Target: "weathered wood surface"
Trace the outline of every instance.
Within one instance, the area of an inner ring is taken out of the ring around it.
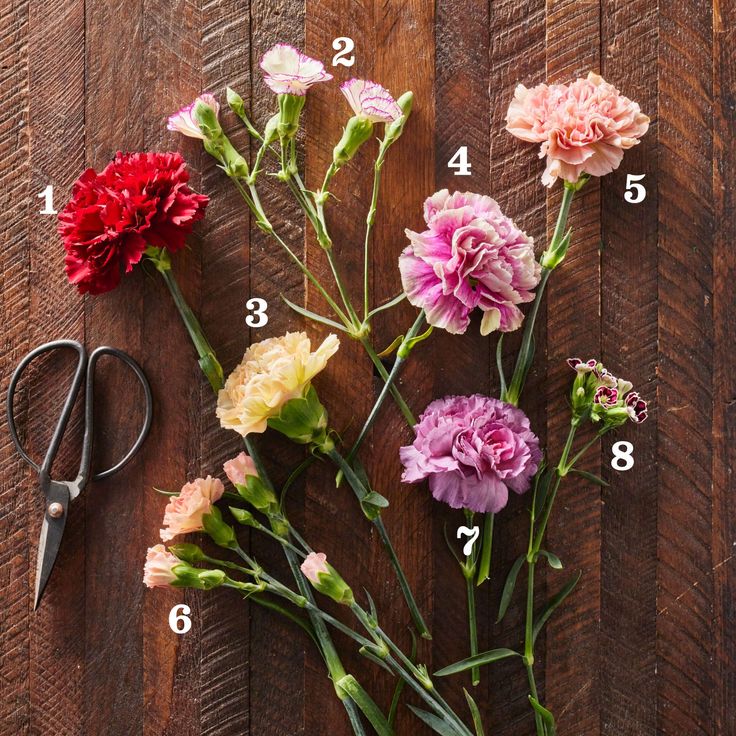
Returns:
[[[505,109],[516,82],[563,81],[595,69],[641,104],[654,124],[616,173],[589,185],[573,206],[574,247],[551,283],[537,333],[537,358],[524,403],[539,435],[558,451],[567,419],[565,357],[598,355],[633,381],[653,406],[648,424],[616,435],[634,443],[636,464],[627,474],[610,469],[611,439],[589,462],[611,485],[603,490],[572,480],[564,484],[548,543],[583,580],[540,641],[540,686],[565,736],[726,735],[736,733],[736,513],[734,509],[734,274],[735,4],[671,0],[580,1],[378,0],[214,0],[122,2],[4,0],[0,6],[0,273],[0,379],[3,396],[11,370],[29,348],[47,339],[72,337],[119,346],[140,359],[157,399],[155,425],[143,452],[123,474],[90,488],[75,504],[58,564],[41,610],[30,611],[41,502],[5,431],[0,434],[0,733],[212,736],[349,734],[347,723],[319,657],[294,628],[229,594],[146,592],[140,582],[144,549],[156,539],[163,503],[151,486],[172,487],[197,474],[216,471],[238,448],[237,438],[220,431],[185,334],[162,283],[139,270],[113,294],[83,300],[65,283],[54,218],[41,216],[37,193],[52,182],[59,208],[84,166],[102,167],[116,150],[179,148],[190,162],[195,186],[213,197],[207,218],[174,269],[228,371],[251,340],[303,327],[276,295],[320,309],[321,302],[272,242],[256,228],[236,194],[196,143],[165,131],[165,116],[205,88],[223,96],[226,84],[238,88],[260,126],[272,114],[273,98],[262,82],[257,60],[274,43],[285,40],[330,63],[336,36],[356,39],[356,66],[332,68],[338,82],[356,75],[415,92],[415,113],[385,166],[371,278],[376,303],[399,292],[397,260],[406,227],[420,227],[422,199],[441,187],[487,192],[544,247],[556,214],[559,193],[543,191],[535,152],[503,132]],[[433,502],[424,488],[400,486],[396,447],[410,437],[401,415],[389,404],[363,455],[378,487],[392,502],[385,519],[435,638],[419,648],[431,670],[467,655],[463,583],[443,541],[443,526],[461,523],[457,515]],[[376,597],[384,626],[408,647],[407,616],[378,539],[328,469],[319,463],[290,493],[291,517],[357,588],[365,584]],[[439,334],[418,348],[401,381],[403,393],[417,413],[433,397],[455,392],[495,392],[494,342],[471,331],[461,339]],[[363,222],[370,195],[370,157],[364,152],[337,176],[328,215],[337,256],[352,292],[360,292]],[[503,575],[526,543],[526,499],[514,498],[497,522],[494,580],[479,596],[481,648],[519,644],[521,603],[515,603],[501,626],[492,624]],[[318,384],[336,427],[352,440],[381,384],[357,345],[347,341]],[[532,732],[523,673],[512,661],[486,670],[477,694],[493,734],[522,736]],[[309,93],[303,158],[309,187],[318,186],[347,111],[334,83]],[[141,411],[129,376],[107,369],[98,388],[99,454],[111,459],[135,430]],[[67,364],[50,359],[31,373],[19,399],[19,416],[34,452],[41,452],[65,386],[48,376]],[[329,273],[316,243],[281,185],[265,183],[263,198],[282,234],[321,276]],[[345,663],[387,708],[394,684],[337,636]],[[380,349],[410,324],[413,312],[407,305],[376,321],[373,338]],[[258,331],[244,327],[244,302],[249,294],[269,299],[269,326]],[[300,455],[277,441],[268,444],[267,460],[281,480]],[[193,629],[183,637],[170,632],[166,616],[176,601],[192,607]],[[254,535],[250,548],[263,564],[286,573],[280,551]],[[646,174],[647,199],[636,206],[623,200],[627,173]],[[473,174],[457,178],[446,164],[460,145],[467,145]],[[398,733],[423,733],[406,711],[400,712]],[[58,470],[74,469],[74,442],[64,446]],[[244,151],[248,138],[228,113],[224,121]],[[560,573],[541,577],[540,594],[559,585]],[[459,683],[445,685],[453,705],[463,706]]]

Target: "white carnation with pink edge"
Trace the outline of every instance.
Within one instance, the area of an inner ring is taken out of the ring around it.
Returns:
[[[171,131],[178,132],[188,137],[205,140],[205,136],[202,133],[193,115],[194,107],[200,102],[208,106],[214,111],[215,117],[218,116],[220,107],[215,97],[209,93],[203,93],[191,103],[183,107],[175,114],[169,116],[167,124],[167,129]]]
[[[332,80],[333,76],[325,71],[323,63],[306,55],[288,44],[277,44],[264,54],[259,64],[264,73],[264,81],[271,90],[277,94],[305,95],[309,88],[316,83]]]
[[[353,78],[340,86],[341,91],[347,100],[355,115],[365,118],[374,123],[382,122],[387,123],[395,121],[402,115],[402,111],[391,94],[380,84],[370,81]]]

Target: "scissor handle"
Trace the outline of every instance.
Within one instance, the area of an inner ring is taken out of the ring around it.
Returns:
[[[63,436],[87,367],[87,357],[85,349],[79,342],[72,340],[56,340],[39,346],[31,351],[20,361],[11,378],[8,388],[6,407],[8,424],[11,438],[22,458],[38,472],[49,473]],[[78,355],[77,367],[69,390],[45,457],[40,466],[28,455],[19,439],[15,422],[14,407],[14,401],[17,385],[26,367],[36,358],[44,353],[63,348],[70,348],[75,350]]]
[[[124,467],[140,448],[150,429],[152,418],[152,395],[149,383],[141,368],[129,355],[117,349],[105,346],[95,349],[88,358],[85,349],[79,342],[72,340],[57,340],[42,345],[29,352],[21,361],[13,373],[8,387],[7,402],[7,419],[11,437],[21,457],[38,472],[48,475],[60,445],[79,390],[86,373],[85,399],[85,423],[82,452],[76,485],[80,491],[88,481],[91,459],[94,416],[94,373],[98,359],[104,355],[110,355],[119,359],[132,369],[144,391],[146,406],[144,422],[138,437],[123,458],[110,468],[92,476],[92,481],[109,477]],[[19,439],[15,422],[14,401],[17,385],[26,367],[41,354],[60,348],[71,348],[77,352],[79,359],[74,376],[44,460],[40,466],[29,456]]]
[[[143,425],[135,441],[123,458],[111,467],[92,476],[93,481],[104,479],[114,474],[120,470],[128,463],[141,447],[149,432],[152,420],[152,409],[153,403],[150,385],[142,369],[134,359],[121,350],[107,346],[102,346],[97,348],[90,354],[85,392],[85,427],[82,460],[80,464],[80,488],[84,486],[90,465],[92,444],[94,389],[94,377],[96,365],[99,358],[105,355],[110,355],[120,360],[130,368],[136,376],[144,391],[146,407]]]

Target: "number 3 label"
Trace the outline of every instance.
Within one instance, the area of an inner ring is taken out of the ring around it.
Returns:
[[[266,300],[257,297],[248,299],[246,303],[246,308],[253,313],[246,316],[245,321],[247,326],[254,328],[259,328],[265,326],[268,321],[268,316],[266,312],[268,306]]]
[[[634,448],[632,443],[627,441],[619,441],[613,444],[612,449],[613,457],[611,461],[611,465],[615,470],[622,471],[630,470],[634,465],[633,450]]]
[[[182,635],[188,632],[192,626],[192,622],[189,616],[192,613],[190,607],[185,604],[177,604],[170,610],[168,621],[170,627],[173,632],[179,635]]]

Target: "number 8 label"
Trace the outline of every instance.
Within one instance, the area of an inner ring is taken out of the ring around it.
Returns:
[[[612,468],[619,471],[626,471],[631,469],[634,465],[634,459],[632,454],[634,448],[632,443],[627,441],[617,441],[612,447],[613,457],[611,461]]]

